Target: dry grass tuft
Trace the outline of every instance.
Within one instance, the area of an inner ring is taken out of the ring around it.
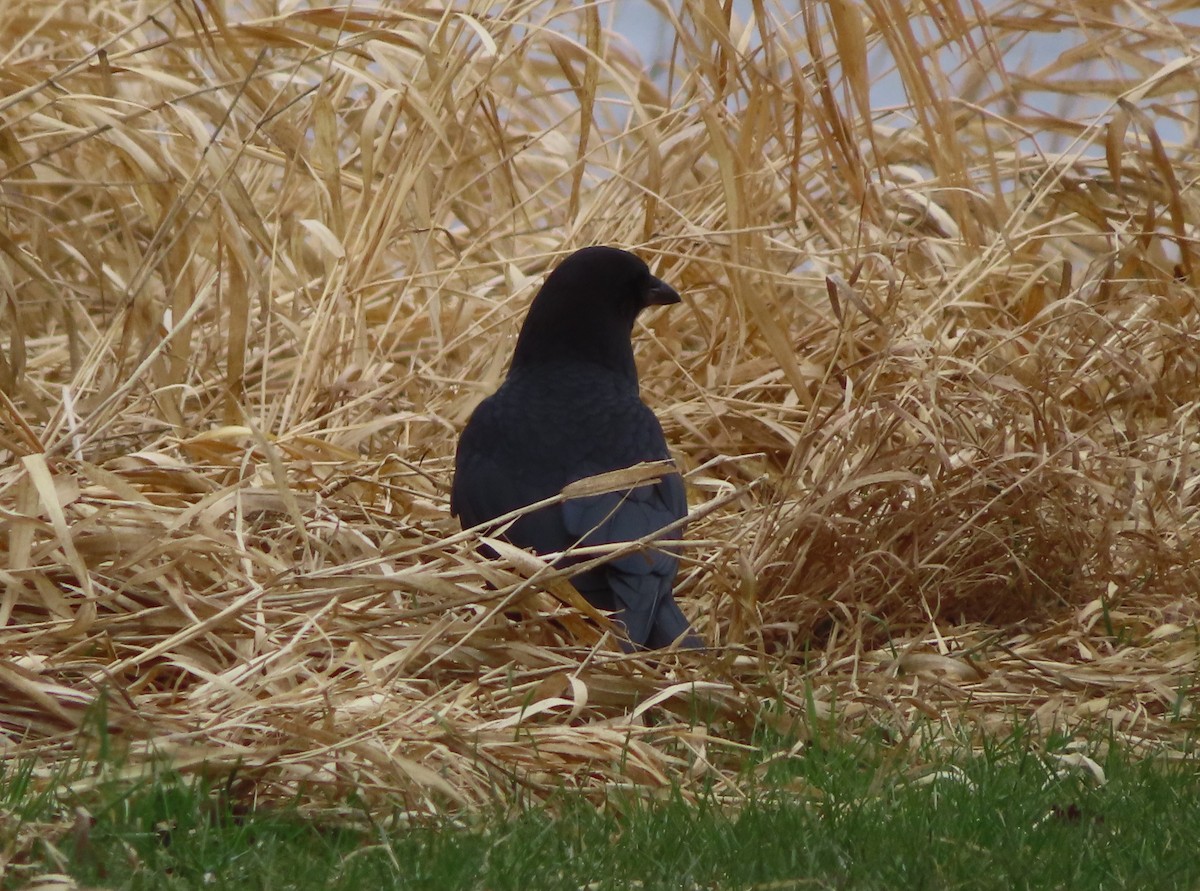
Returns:
[[[758,18],[742,23],[713,3],[661,4],[674,32],[669,65],[651,70],[606,26],[606,7],[519,1],[402,7],[107,3],[5,6],[0,51],[0,691],[3,752],[37,756],[47,768],[96,741],[83,716],[103,694],[107,732],[134,760],[163,754],[185,770],[240,766],[257,794],[336,804],[346,792],[423,811],[473,807],[500,796],[539,800],[563,785],[602,794],[619,783],[656,791],[710,776],[732,797],[750,733],[767,704],[781,729],[804,733],[820,717],[844,732],[879,724],[901,745],[1027,717],[1046,731],[1102,721],[1132,740],[1175,742],[1195,725],[1200,474],[1196,29],[1173,4],[938,4],[936,18],[895,3],[752,3]],[[709,656],[624,657],[530,556],[486,563],[448,515],[446,497],[456,430],[501,376],[523,311],[544,272],[564,253],[595,241],[634,247],[685,294],[685,304],[648,320],[637,341],[645,391],[687,471],[695,511],[679,599],[716,646]],[[1049,65],[1020,65],[1019,52],[1047,32],[1071,48]],[[902,84],[909,102],[885,109],[871,91]]]

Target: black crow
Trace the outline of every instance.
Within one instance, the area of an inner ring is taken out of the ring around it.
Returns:
[[[472,413],[458,444],[450,510],[467,528],[557,495],[571,482],[644,462],[671,460],[659,420],[641,400],[631,341],[634,319],[646,306],[679,303],[679,293],[651,273],[642,259],[619,249],[597,245],[572,254],[550,273],[531,305],[520,332],[505,381]],[[542,554],[564,551],[572,546],[626,542],[650,535],[687,515],[684,483],[674,471],[653,482],[627,491],[573,498],[520,516],[504,533],[509,542]],[[679,558],[669,551],[648,549],[624,555],[571,578],[572,583],[595,607],[613,612],[632,645],[657,649],[679,639],[685,647],[703,646],[671,596]],[[684,533],[681,525],[663,536],[677,540]]]

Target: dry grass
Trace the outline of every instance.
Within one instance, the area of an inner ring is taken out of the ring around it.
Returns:
[[[1200,323],[1197,298],[1199,35],[1176,4],[1031,3],[902,5],[888,0],[805,2],[798,17],[764,1],[748,26],[710,0],[685,0],[667,70],[653,73],[606,27],[607,7],[521,2],[319,7],[266,3],[107,3],[0,5],[0,317],[0,739],[7,755],[36,754],[48,768],[92,740],[80,720],[104,690],[109,731],[134,760],[163,753],[184,769],[240,764],[256,794],[335,802],[348,791],[419,810],[474,806],[502,795],[540,799],[561,784],[601,793],[619,783],[659,790],[707,775],[736,796],[735,772],[764,703],[786,730],[832,714],[843,733],[879,724],[900,744],[1032,718],[1046,731],[1105,721],[1130,739],[1178,741],[1194,724],[1200,496]],[[638,331],[643,386],[688,474],[694,519],[679,600],[715,646],[709,656],[623,657],[593,622],[554,598],[533,558],[484,563],[447,513],[455,431],[501,376],[522,314],[543,273],[565,252],[596,241],[636,248],[686,299]],[[1053,31],[1074,49],[1055,64],[1016,70],[1022,40]],[[911,104],[871,109],[871,90],[893,66]],[[694,695],[712,720],[689,721]]]

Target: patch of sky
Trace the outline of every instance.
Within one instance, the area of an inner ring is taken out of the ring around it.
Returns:
[[[1200,26],[1200,8],[1184,3],[1112,4],[1109,8],[1112,26],[1096,34],[1096,24],[1072,17],[1070,9],[1009,0],[986,0],[979,6],[997,25],[999,53],[1015,93],[1005,93],[1005,80],[995,69],[984,30],[977,27],[962,39],[941,47],[934,56],[947,81],[947,94],[965,102],[977,102],[994,112],[1015,111],[1033,122],[1058,118],[1083,126],[1102,124],[1113,113],[1114,99],[1104,93],[1115,83],[1131,89],[1164,66],[1180,62],[1193,50],[1183,30]],[[606,11],[613,31],[634,46],[660,84],[665,84],[674,33],[661,4],[647,0],[614,0]],[[870,99],[878,124],[893,127],[912,126],[909,97],[888,46],[880,40],[869,53]],[[1030,137],[1018,150],[1055,154],[1062,152],[1096,158],[1103,155],[1102,136],[1083,145],[1065,131],[1046,127]],[[1195,139],[1197,108],[1183,110],[1150,104],[1144,108],[1164,143],[1188,141]],[[744,34],[744,51],[753,53],[762,46],[751,0],[734,0],[729,10],[734,34]],[[779,1],[761,4],[771,19],[770,27],[800,38],[805,21],[796,3]],[[917,15],[907,24],[920,43],[932,46],[943,40],[933,17]],[[1179,28],[1181,37],[1175,46],[1139,45],[1137,34],[1148,27],[1158,31]],[[820,41],[835,76],[838,72],[832,38],[827,35]],[[814,4],[819,18],[827,14],[825,3]],[[1027,31],[1018,27],[1023,16],[1029,24]]]

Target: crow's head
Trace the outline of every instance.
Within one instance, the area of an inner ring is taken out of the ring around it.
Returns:
[[[613,247],[595,246],[580,250],[569,256],[550,273],[531,305],[519,336],[512,363],[513,370],[535,364],[568,361],[589,361],[636,377],[630,339],[634,322],[639,312],[648,306],[679,303],[680,296],[672,287],[651,274],[645,262],[631,253]]]

